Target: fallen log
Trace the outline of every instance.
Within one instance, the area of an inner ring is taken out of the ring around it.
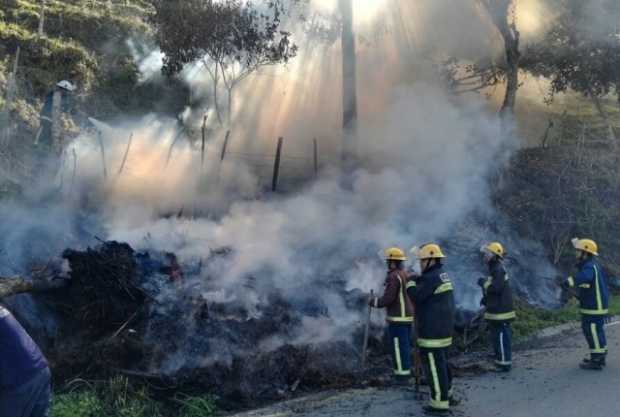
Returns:
[[[0,277],[0,298],[3,298],[19,294],[33,292],[43,292],[64,287],[68,284],[69,280],[61,278],[59,279],[51,278],[53,279],[35,279],[29,280],[19,276],[15,277]]]

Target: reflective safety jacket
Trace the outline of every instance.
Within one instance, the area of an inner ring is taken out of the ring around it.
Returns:
[[[497,260],[489,263],[489,269],[490,275],[485,283],[483,287],[484,295],[482,304],[486,306],[485,319],[495,321],[508,321],[516,318],[516,314],[514,308],[512,293],[509,283],[509,277],[501,261]]]
[[[384,285],[384,292],[382,296],[374,299],[374,307],[379,308],[386,308],[387,312],[387,321],[390,322],[412,323],[414,310],[412,303],[406,292],[408,276],[403,270],[394,270],[387,273]]]
[[[416,280],[409,281],[407,291],[415,306],[417,318],[417,335],[418,345],[423,348],[442,348],[449,347],[452,343],[452,337],[454,325],[455,306],[452,282],[447,273],[443,272],[442,265],[436,264],[424,273]]]
[[[604,315],[608,314],[608,307],[609,293],[605,274],[602,269],[594,259],[591,258],[581,262],[577,266],[579,271],[575,277],[569,277],[567,281],[569,286],[577,289],[577,297],[580,303],[580,312],[585,315]]]

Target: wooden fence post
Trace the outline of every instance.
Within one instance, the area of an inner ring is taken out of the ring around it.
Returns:
[[[230,136],[230,130],[227,130],[220,154],[220,164],[218,165],[217,176],[217,181],[218,185],[220,183],[221,175],[221,168],[226,155],[227,148]]]
[[[132,132],[129,137],[128,143],[123,157],[122,162],[119,168],[117,175],[120,176],[122,173],[124,169],[132,143],[133,137],[133,132]]]
[[[275,192],[277,191],[278,180],[280,167],[281,155],[282,148],[283,142],[283,137],[279,137],[278,139],[275,158],[274,164],[272,184],[272,191]]]
[[[72,148],[73,162],[73,167],[70,185],[69,192],[70,195],[73,191],[76,177],[77,167],[77,154],[75,148]]]
[[[204,166],[205,156],[206,136],[206,125],[208,116],[204,115],[202,127],[201,131],[202,135],[201,152],[201,170]]]
[[[314,138],[313,141],[313,159],[314,173],[315,179],[318,178],[318,143],[316,138]]]
[[[229,140],[230,135],[230,131],[229,129],[226,133],[225,140],[224,140],[221,152],[220,158],[220,162],[223,162],[224,158],[225,159],[227,147]]]
[[[105,153],[105,149],[103,141],[102,133],[98,130],[98,138],[100,147],[102,163],[104,181],[107,180],[107,169]]]

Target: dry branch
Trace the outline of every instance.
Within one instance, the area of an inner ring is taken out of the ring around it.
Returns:
[[[0,298],[8,297],[14,295],[32,292],[41,292],[61,288],[67,285],[68,280],[64,279],[38,279],[30,280],[20,277],[0,277]]]

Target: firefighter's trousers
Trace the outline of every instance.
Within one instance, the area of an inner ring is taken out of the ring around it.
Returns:
[[[490,320],[488,321],[495,357],[495,363],[502,367],[510,368],[512,364],[512,333],[510,321],[496,321]]]
[[[420,348],[422,361],[424,366],[426,377],[431,390],[430,402],[430,406],[435,409],[441,410],[445,410],[449,409],[449,399],[452,386],[452,376],[448,365],[447,356],[447,352],[448,348]]]
[[[607,352],[607,343],[604,328],[604,323],[605,317],[602,315],[587,315],[583,314],[581,318],[582,328],[590,350],[592,360],[597,361],[601,361]]]
[[[411,323],[388,323],[388,344],[389,348],[392,353],[394,374],[397,377],[408,378],[411,374]]]

